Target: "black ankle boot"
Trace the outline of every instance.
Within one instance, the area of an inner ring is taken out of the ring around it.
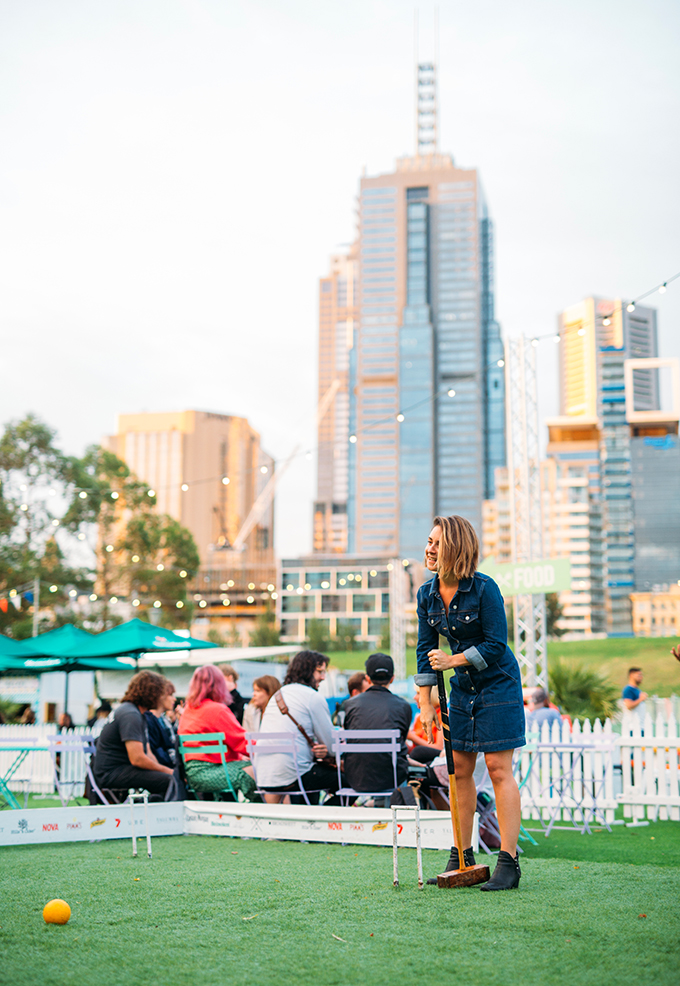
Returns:
[[[447,872],[459,869],[459,857],[457,848],[453,846],[444,872]],[[475,865],[475,859],[472,847],[464,849],[464,858],[466,867]],[[437,885],[437,877],[426,880],[427,884],[432,885]]]
[[[511,889],[518,887],[521,874],[519,863],[518,856],[513,857],[508,853],[501,850],[499,853],[497,863],[494,871],[489,881],[481,886],[480,889],[486,891],[491,891]]]

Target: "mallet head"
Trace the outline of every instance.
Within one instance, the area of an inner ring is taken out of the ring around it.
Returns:
[[[440,888],[451,888],[472,886],[486,882],[490,879],[490,871],[488,866],[481,864],[475,864],[464,869],[452,870],[437,875],[437,886]]]

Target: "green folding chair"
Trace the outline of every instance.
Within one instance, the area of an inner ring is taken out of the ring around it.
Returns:
[[[226,783],[225,788],[215,793],[230,793],[235,801],[239,801],[227,768],[227,759],[228,747],[223,733],[209,733],[207,734],[187,734],[179,736],[179,751],[185,766],[186,784],[190,792],[196,796],[204,792],[197,792],[191,786],[191,782],[186,770],[187,755],[204,754],[219,754],[225,776]]]

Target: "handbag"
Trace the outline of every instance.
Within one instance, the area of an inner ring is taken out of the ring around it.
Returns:
[[[274,694],[274,698],[281,713],[286,716],[291,720],[308,743],[311,750],[313,750],[314,742],[310,737],[304,728],[294,717],[290,712],[280,690]],[[329,766],[336,767],[336,760],[328,755],[322,759],[317,758],[316,762],[325,764]]]

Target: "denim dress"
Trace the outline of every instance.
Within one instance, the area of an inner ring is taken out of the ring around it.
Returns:
[[[438,575],[422,586],[417,593],[418,633],[416,686],[436,685],[436,676],[429,663],[428,652],[440,647],[440,635],[448,640],[452,654],[463,653],[470,666],[453,668],[448,716],[453,750],[483,753],[517,748],[525,744],[525,718],[519,665],[507,642],[507,624],[503,600],[497,584],[486,575],[475,573],[473,577],[461,580],[447,612],[439,591]]]

